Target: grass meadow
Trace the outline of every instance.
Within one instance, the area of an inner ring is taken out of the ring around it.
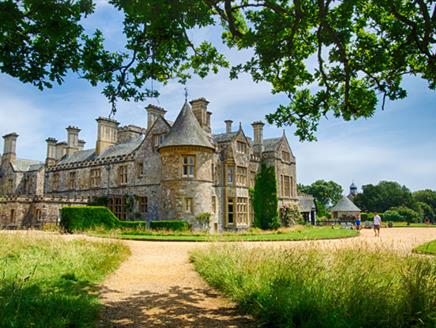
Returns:
[[[129,249],[119,243],[84,241],[86,240],[69,240],[53,237],[11,233],[9,234],[0,234],[0,327],[93,327],[98,316],[100,308],[97,283],[101,282],[104,277],[115,269],[129,254]]]
[[[353,237],[358,236],[358,231],[346,229],[327,227],[296,226],[292,228],[281,228],[277,230],[265,231],[258,229],[254,229],[244,232],[234,232],[212,233],[205,232],[177,231],[148,230],[144,229],[125,229],[119,230],[115,229],[111,230],[98,229],[93,231],[88,231],[88,234],[96,236],[123,239],[159,241],[201,241],[205,242],[246,241],[280,241],[303,240],[331,239]]]
[[[436,255],[436,240],[434,240],[420,245],[413,250],[417,253],[427,254]]]
[[[206,249],[196,250],[191,255],[191,259],[196,269],[209,284],[221,291],[239,305],[242,310],[253,315],[264,327],[372,327],[436,327],[436,261],[432,258],[414,255],[401,256],[384,249],[368,250],[365,246],[346,249],[319,250],[313,247],[305,248],[301,247],[268,249],[259,247],[246,247],[239,245],[216,245]]]

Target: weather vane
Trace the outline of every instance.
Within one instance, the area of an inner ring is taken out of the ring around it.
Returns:
[[[185,92],[185,102],[187,102],[188,98],[188,92],[187,87],[184,88]]]

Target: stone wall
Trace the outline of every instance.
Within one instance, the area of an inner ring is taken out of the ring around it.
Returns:
[[[87,204],[88,199],[84,198],[48,197],[50,196],[39,197],[13,196],[8,196],[0,198],[0,227],[5,228],[17,229],[24,228],[39,228],[46,224],[58,223],[59,217],[60,209],[66,206],[82,206]]]

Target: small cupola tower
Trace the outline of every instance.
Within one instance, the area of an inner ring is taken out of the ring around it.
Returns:
[[[353,181],[352,184],[350,186],[350,196],[354,197],[355,196],[356,196],[358,192],[357,191],[357,187],[354,183]]]

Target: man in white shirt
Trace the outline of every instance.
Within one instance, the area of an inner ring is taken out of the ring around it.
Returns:
[[[379,213],[375,213],[375,215],[373,221],[374,230],[375,236],[380,236],[380,232],[381,218],[378,214]]]

